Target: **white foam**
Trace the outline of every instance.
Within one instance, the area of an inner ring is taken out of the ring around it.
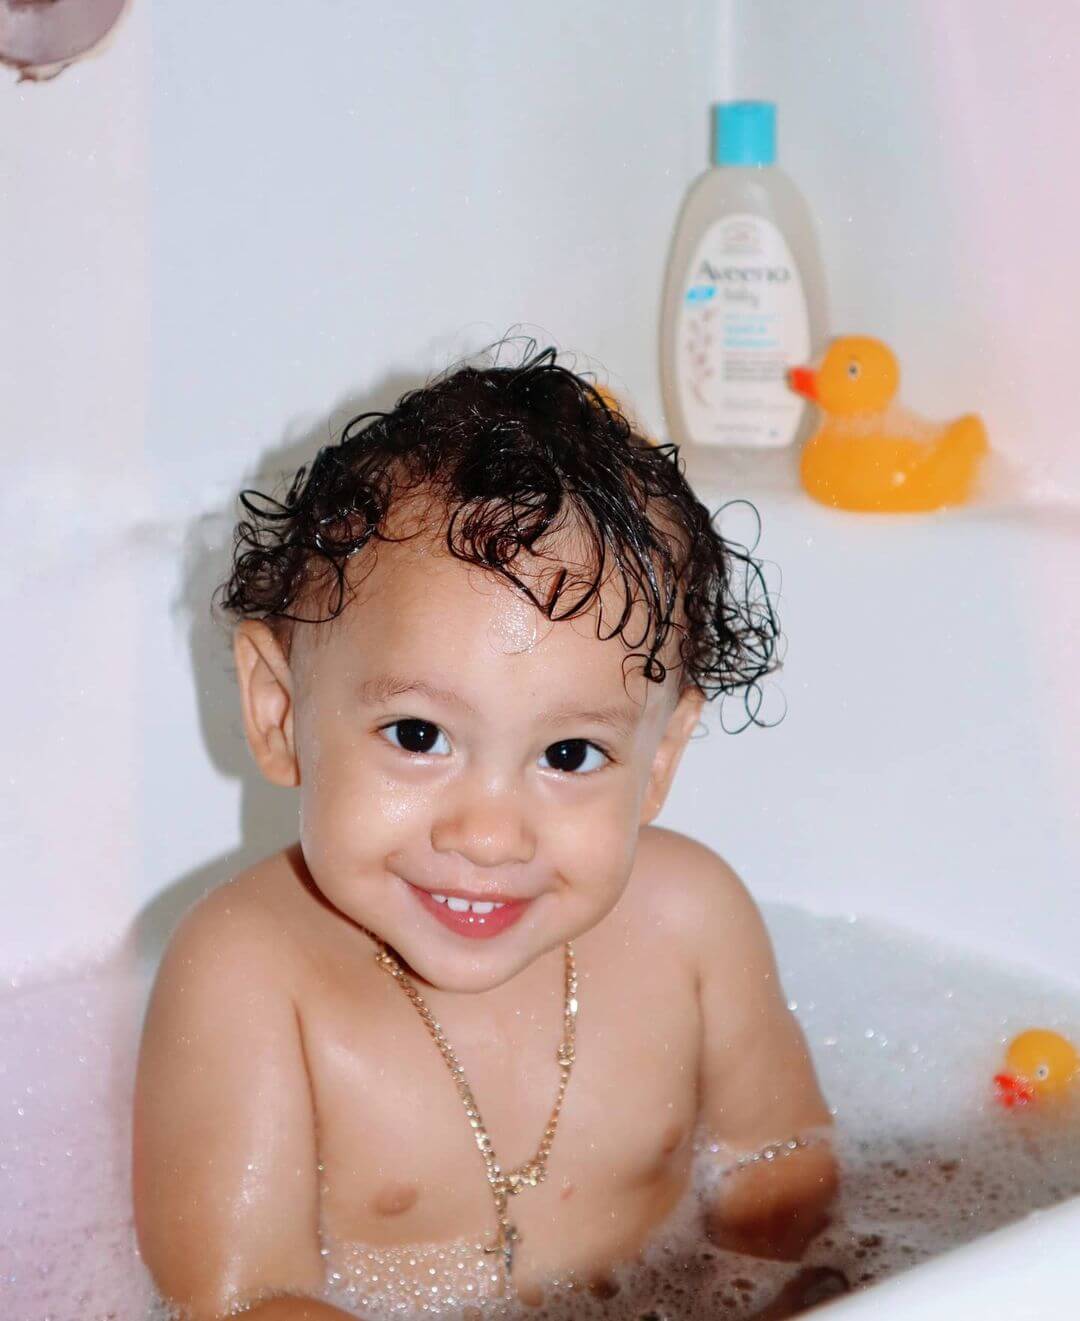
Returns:
[[[838,1289],[882,1277],[1080,1190],[1080,1106],[1006,1113],[992,1102],[990,1084],[1009,1036],[1031,1025],[1054,1027],[1080,1042],[1080,998],[1073,992],[886,932],[879,927],[774,907],[767,912],[788,994],[806,1031],[826,1093],[836,1109],[844,1183],[834,1223],[812,1246],[802,1266],[763,1263],[719,1252],[699,1236],[693,1191],[653,1241],[642,1265],[614,1273],[620,1292],[604,1300],[564,1286],[552,1290],[543,1307],[523,1310],[537,1321],[595,1318],[636,1321],[643,1317],[785,1315]],[[131,1084],[145,985],[127,965],[117,960],[0,998],[0,1258],[0,1314],[15,1321],[130,1321],[155,1314],[151,1285],[135,1250],[129,1202]],[[326,1298],[366,1316],[379,1314],[339,1289],[328,1288]]]

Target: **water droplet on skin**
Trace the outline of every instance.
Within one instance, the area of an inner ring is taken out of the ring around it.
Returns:
[[[537,609],[518,595],[507,592],[504,597],[505,602],[493,617],[489,629],[489,641],[493,651],[502,655],[520,654],[533,648],[537,638]]]

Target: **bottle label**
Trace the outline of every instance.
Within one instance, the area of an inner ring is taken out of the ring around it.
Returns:
[[[786,383],[789,368],[807,363],[810,352],[809,321],[802,281],[785,238],[772,221],[753,214],[735,213],[713,223],[703,234],[687,271],[676,323],[676,373],[679,398],[687,431],[696,443],[759,448],[781,447],[793,442],[806,404]]]

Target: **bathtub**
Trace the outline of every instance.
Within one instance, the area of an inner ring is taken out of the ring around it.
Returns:
[[[861,914],[1079,987],[1075,884],[1080,869],[1078,695],[1073,679],[1080,622],[1080,512],[1063,506],[992,502],[934,517],[849,516],[814,506],[794,489],[788,472],[733,471],[708,456],[688,456],[689,476],[711,508],[736,493],[752,500],[762,520],[760,545],[787,641],[782,672],[768,685],[766,715],[787,708],[777,727],[726,736],[713,708],[689,748],[660,823],[699,837],[729,859],[762,901],[790,903],[820,914]],[[204,603],[222,565],[229,518],[215,515],[181,527],[135,526],[121,539],[103,529],[86,611],[121,602],[132,585],[148,604],[146,631],[129,628],[127,648],[88,646],[79,685],[101,701],[88,703],[81,731],[65,734],[68,760],[85,771],[81,799],[59,779],[36,740],[27,739],[27,772],[56,787],[44,808],[25,800],[25,874],[36,883],[14,888],[0,947],[2,972],[17,989],[40,978],[42,970],[108,952],[133,970],[136,997],[144,991],[176,916],[209,886],[294,837],[292,797],[260,784],[244,749],[223,639],[206,623]],[[822,1309],[838,1317],[1032,1317],[1069,1313],[1080,1288],[1080,1199],[1041,1213]],[[731,536],[755,531],[746,507],[732,506],[721,518]],[[50,825],[62,810],[79,826],[77,844]],[[192,606],[184,621],[152,605],[162,599]],[[106,727],[116,735],[103,754]]]

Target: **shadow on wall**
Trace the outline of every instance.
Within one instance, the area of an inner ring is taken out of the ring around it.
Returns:
[[[172,611],[186,623],[203,739],[213,766],[226,777],[242,781],[240,847],[182,876],[158,893],[137,915],[127,933],[123,946],[146,976],[153,975],[172,932],[186,911],[203,895],[237,873],[297,840],[297,806],[295,790],[273,786],[263,779],[252,758],[244,737],[231,650],[231,626],[212,613],[211,602],[215,589],[229,577],[238,504],[235,500],[231,508],[206,512],[185,533],[183,585]],[[297,468],[310,463],[320,447],[339,437],[346,421],[366,411],[388,411],[403,393],[424,383],[422,378],[389,374],[368,394],[346,397],[330,414],[299,436],[288,435],[278,447],[267,452],[244,484],[283,498]]]

